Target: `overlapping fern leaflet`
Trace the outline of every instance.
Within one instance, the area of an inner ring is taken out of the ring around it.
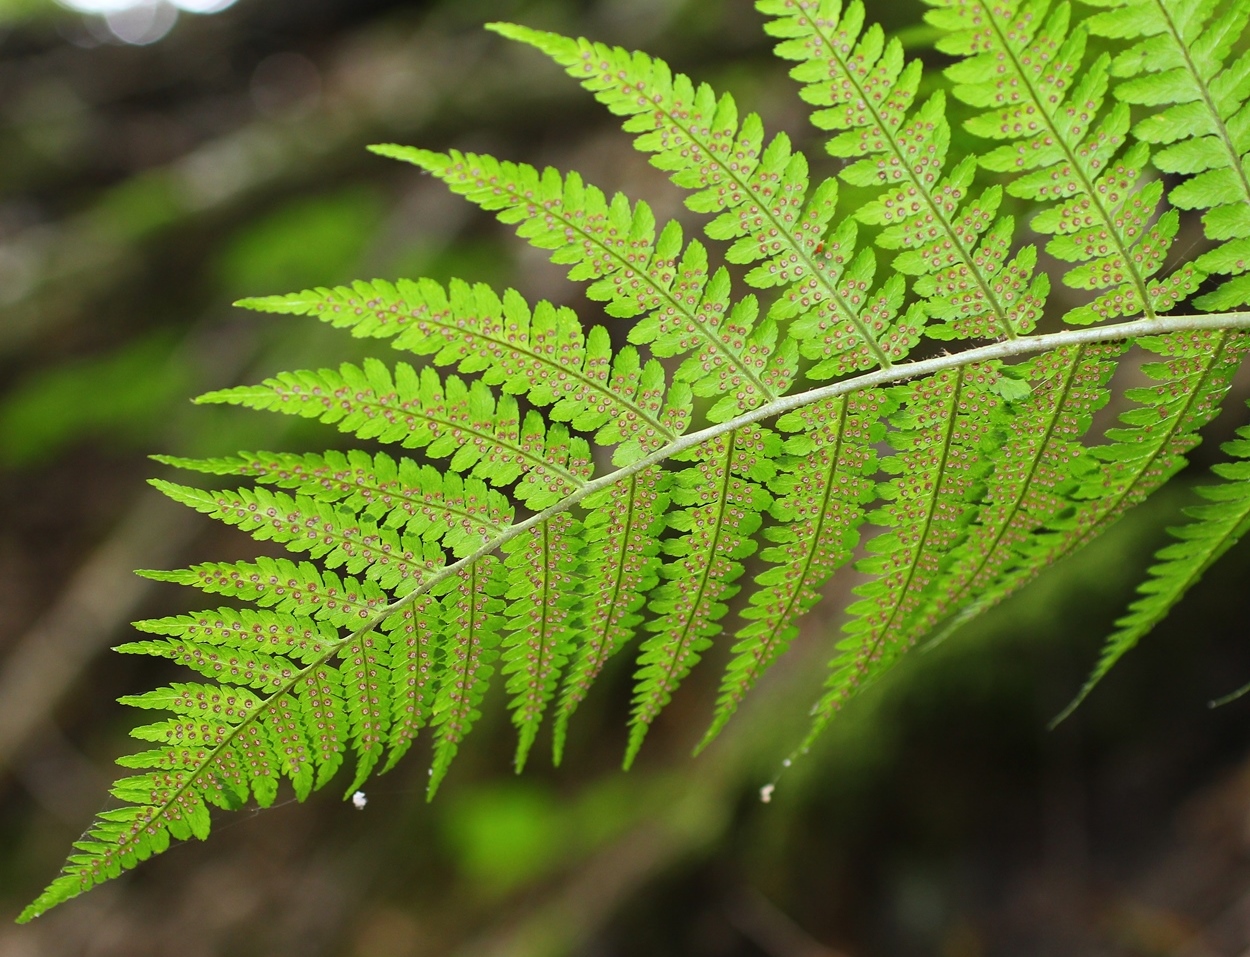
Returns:
[[[782,654],[797,632],[797,619],[819,600],[821,589],[835,571],[849,561],[859,540],[858,530],[866,519],[864,508],[875,495],[876,445],[884,437],[884,418],[898,403],[885,391],[874,391],[813,405],[780,418],[778,428],[796,434],[787,444],[788,455],[780,461],[780,473],[769,485],[775,496],[771,514],[778,523],[766,529],[766,537],[775,543],[760,555],[771,566],[756,577],[757,588],[741,616],[749,622],[737,634],[732,657],[722,682],[713,721],[700,746],[706,746],[722,729],[761,674]]]
[[[908,618],[903,644],[910,644],[945,621],[948,630],[998,601],[1020,584],[1017,573],[1022,567],[1033,567],[1028,554],[1055,537],[1054,523],[1071,508],[1070,495],[1075,489],[1075,476],[1091,467],[1088,451],[1079,443],[1090,427],[1093,412],[1103,406],[1110,396],[1107,384],[1123,345],[1080,346],[1045,354],[1018,371],[1032,385],[1028,395],[1008,408],[1004,439],[994,457],[994,467],[975,518],[960,541],[947,555],[943,572],[929,585],[918,609]],[[954,622],[946,619],[958,610]]]
[[[553,730],[553,758],[558,765],[563,754],[568,722],[610,657],[625,648],[643,620],[642,605],[658,581],[660,539],[670,502],[670,475],[657,468],[647,468],[587,500],[586,538],[587,543],[585,596],[586,622],[577,639],[579,645],[564,682]]]
[[[935,0],[929,20],[951,32],[938,45],[967,58],[946,70],[957,83],[954,94],[977,107],[997,107],[968,121],[970,131],[993,139],[1017,141],[994,150],[981,160],[988,168],[1015,175],[1007,190],[1024,197],[1055,203],[1033,218],[1034,228],[1057,234],[1046,248],[1061,259],[1086,262],[1064,276],[1069,285],[1094,291],[1109,287],[1089,304],[1068,312],[1067,321],[1087,322],[1139,311],[1149,315],[1168,308],[1195,290],[1204,273],[1191,263],[1182,265],[1164,279],[1155,279],[1180,223],[1175,210],[1164,211],[1153,224],[1163,190],[1160,182],[1140,183],[1149,149],[1143,142],[1121,152],[1131,122],[1126,102],[1117,103],[1101,115],[1110,69],[1106,54],[1086,64],[1084,28],[1069,31],[1070,7],[1045,3],[997,4]],[[1098,479],[1084,481],[1076,517],[1067,514],[1058,525],[1054,515],[1018,547],[1025,560],[983,591],[963,613],[963,617],[1004,597],[1051,561],[1089,539],[1087,524],[1100,530],[1122,513],[1121,502],[1136,503],[1161,484],[1139,446],[1122,446],[1126,436],[1112,432],[1113,447],[1096,453]],[[1159,450],[1193,444],[1192,434],[1206,418],[1160,415],[1147,444]],[[1161,387],[1174,398],[1184,394],[1197,405],[1207,401],[1203,377],[1190,375],[1188,366],[1155,366],[1156,376],[1177,375]],[[1242,358],[1238,349],[1225,352],[1226,334],[1209,333],[1187,348],[1224,364],[1210,369],[1216,380],[1225,379]],[[1111,468],[1118,456],[1142,463],[1140,470]],[[1132,422],[1155,416],[1148,406],[1128,417]],[[1184,459],[1170,460],[1164,480]]]
[[[1162,146],[1151,159],[1159,170],[1188,177],[1169,192],[1169,199],[1177,208],[1207,210],[1202,219],[1207,237],[1221,244],[1197,258],[1196,265],[1207,272],[1234,277],[1197,301],[1204,309],[1232,309],[1250,302],[1250,276],[1246,276],[1250,239],[1250,175],[1246,169],[1250,142],[1245,101],[1250,94],[1250,54],[1242,50],[1230,64],[1226,61],[1244,33],[1250,10],[1243,2],[1222,4],[1208,0],[1085,0],[1092,6],[1108,9],[1085,20],[1090,33],[1137,42],[1116,56],[1111,66],[1112,75],[1122,79],[1113,90],[1123,103],[1165,107],[1138,122],[1132,132],[1141,141]]]
[[[979,159],[985,168],[1018,176],[1006,187],[1013,195],[1051,205],[1031,220],[1032,229],[1053,236],[1046,249],[1060,260],[1079,264],[1064,274],[1064,282],[1077,289],[1099,292],[1092,302],[1068,311],[1067,322],[1087,323],[1122,316],[1165,312],[1196,289],[1203,273],[1192,264],[1185,264],[1163,279],[1156,279],[1180,224],[1176,210],[1159,213],[1163,184],[1141,180],[1150,149],[1141,143],[1122,151],[1131,124],[1128,104],[1119,103],[1104,111],[1111,59],[1104,54],[1086,63],[1084,29],[1070,29],[1070,5],[1063,3],[975,0],[927,0],[933,7],[926,19],[948,33],[938,42],[939,49],[965,58],[947,69],[956,97],[985,111],[966,123],[971,133],[1004,143]]]
[[[924,634],[984,609],[1099,532],[1178,471],[1247,349],[1246,316],[1142,342],[1162,360],[1144,367],[1154,384],[1126,394],[1136,405],[1098,446],[1084,443],[1093,414],[1105,401],[1124,333],[1038,340],[1050,282],[1003,206],[1004,192],[1042,205],[1032,222],[1052,254],[1074,264],[1064,280],[1090,300],[1063,317],[1071,324],[1142,314],[1152,321],[1241,254],[1231,190],[1241,165],[1244,58],[1224,65],[1246,17],[1203,0],[1101,0],[1096,30],[1142,42],[1116,59],[1085,60],[1085,34],[1066,4],[931,0],[958,97],[982,111],[968,126],[1000,145],[953,163],[943,92],[917,103],[921,67],[867,20],[861,0],[757,0],[847,184],[872,194],[857,210],[839,210],[838,179],[814,177],[806,157],[733,100],[641,53],[504,23],[492,29],[544,51],[605,104],[678,188],[751,292],[741,293],[704,243],[622,195],[609,196],[577,175],[463,152],[383,145],[375,151],[418,165],[549,253],[610,317],[588,329],[572,310],[455,280],[374,281],[243,301],[256,311],[309,316],[409,355],[286,373],[200,399],[315,419],[385,449],[161,460],[241,487],[154,483],[169,496],[292,554],[145,574],[223,597],[223,607],[137,623],[144,636],[119,650],[167,658],[207,681],[178,681],[125,703],[170,715],[133,732],[152,747],[120,762],[135,771],[113,789],[125,806],[102,814],[24,920],[211,826],[209,809],[272,804],[284,779],[300,800],[344,771],[349,793],[430,735],[432,797],[498,683],[517,732],[516,768],[524,767],[549,714],[557,764],[574,714],[611,657],[638,642],[626,765],[682,682],[723,631],[734,631],[706,746],[796,635],[798,620],[862,545],[861,584],[814,715],[812,735]],[[1244,490],[1250,434],[1243,434],[1217,485],[1113,639],[1100,674],[1250,525]],[[1152,142],[1161,168],[1197,174],[1179,188],[1181,206],[1207,208],[1208,235],[1226,242],[1201,261],[1161,273],[1180,221],[1145,172]],[[924,336],[945,341],[997,340],[1015,351],[986,346],[916,364],[905,362]],[[1130,103],[1164,107],[1133,128],[1143,143],[1129,146]],[[977,185],[978,163],[999,175],[1000,185]],[[1241,276],[1211,300],[1231,303]],[[1107,105],[1110,75],[1127,78]],[[1000,358],[1042,352],[1015,366]]]
[[[615,446],[614,461],[623,465],[675,438],[689,423],[691,390],[683,383],[667,386],[663,367],[654,358],[643,362],[636,348],[628,347],[612,353],[608,330],[596,325],[585,334],[574,312],[542,302],[532,309],[514,289],[499,296],[488,286],[453,280],[448,289],[429,279],[415,281],[356,283],[349,287],[315,289],[296,295],[242,300],[241,305],[262,311],[313,315],[358,337],[393,338],[393,347],[430,357],[434,365],[456,366],[461,373],[482,372],[481,381],[540,406],[551,406],[548,417],[594,435],[596,443]]]
[[[826,145],[832,155],[852,161],[839,174],[854,186],[882,188],[877,197],[854,212],[860,222],[881,227],[875,241],[884,248],[904,250],[892,262],[895,270],[917,277],[913,290],[924,298],[928,316],[941,321],[926,328],[926,335],[938,338],[1014,337],[1034,330],[1049,288],[1048,277],[1034,274],[1036,249],[1025,245],[1009,260],[1014,223],[1011,217],[994,218],[1001,199],[1001,188],[991,187],[969,200],[976,160],[970,156],[945,173],[951,135],[941,91],[913,111],[921,70],[920,61],[906,63],[898,38],[887,41],[879,24],[864,28],[865,10],[860,0],[853,0],[843,12],[840,0],[757,0],[758,9],[775,18],[765,25],[769,33],[784,40],[775,48],[779,57],[800,61],[790,74],[803,84],[801,97],[820,108],[811,118],[817,127],[836,134]]]
[[[1214,465],[1213,470],[1222,482],[1197,487],[1197,494],[1209,503],[1185,508],[1185,514],[1194,521],[1168,531],[1179,540],[1158,552],[1160,563],[1150,568],[1150,577],[1140,588],[1141,597],[1130,606],[1126,615],[1117,622],[1117,630],[1110,637],[1100,660],[1084,690],[1082,697],[1176,605],[1218,559],[1250,531],[1250,427],[1242,427],[1236,440],[1223,444],[1222,450],[1237,461]]]
[[[636,145],[680,187],[695,191],[686,204],[697,212],[717,215],[705,228],[710,238],[734,241],[725,255],[729,262],[753,265],[745,280],[758,289],[782,288],[769,311],[770,320],[799,319],[789,333],[800,342],[803,355],[818,362],[807,374],[817,379],[890,364],[906,355],[919,339],[923,316],[915,307],[899,317],[904,282],[896,275],[870,293],[877,265],[870,250],[856,251],[855,221],[847,219],[827,236],[838,198],[836,180],[826,179],[811,190],[807,158],[792,149],[788,136],[777,134],[765,147],[763,124],[756,113],[739,120],[736,104],[728,93],[718,97],[707,84],[698,84],[646,54],[506,24],[493,24],[492,28],[507,36],[535,45],[561,64],[613,112],[627,117],[625,130],[637,134]]]

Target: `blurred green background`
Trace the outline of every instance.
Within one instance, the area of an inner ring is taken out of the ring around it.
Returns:
[[[509,774],[510,732],[495,699],[434,804],[425,805],[422,750],[368,787],[368,808],[357,812],[330,788],[307,802],[222,818],[210,842],[183,846],[25,928],[0,925],[0,957],[203,955],[734,957],[1245,954],[1250,938],[1250,702],[1210,710],[1206,703],[1250,680],[1250,552],[1236,549],[1066,725],[1046,731],[1094,661],[1099,644],[1222,439],[1231,433],[1250,384],[1242,380],[1180,484],[986,619],[905,665],[854,704],[810,757],[783,775],[769,804],[759,795],[802,730],[851,581],[841,581],[723,739],[697,760],[688,756],[709,718],[719,657],[714,652],[659,721],[635,771],[620,773],[629,664],[619,661],[577,717],[564,767]],[[253,555],[250,540],[166,504],[145,487],[157,452],[207,456],[255,447],[319,449],[339,438],[310,425],[188,403],[198,391],[361,354],[366,345],[304,320],[239,313],[231,300],[358,278],[426,275],[484,280],[597,313],[556,266],[416,171],[366,153],[366,144],[388,140],[480,150],[571,170],[651,202],[660,216],[686,216],[678,196],[583,92],[539,56],[479,29],[485,21],[507,18],[648,50],[734,94],[833,172],[747,0],[141,0],[0,0],[0,839],[0,920],[7,922],[45,884],[104,797],[132,718],[114,699],[170,678],[162,663],[109,654],[133,619],[185,610],[193,595],[133,578],[129,569]],[[940,66],[911,1],[867,4],[915,53]]]

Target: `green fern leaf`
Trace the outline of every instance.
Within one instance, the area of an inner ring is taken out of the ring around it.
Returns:
[[[281,542],[292,552],[307,552],[330,568],[344,567],[352,575],[362,574],[387,590],[401,594],[414,588],[444,564],[445,554],[438,544],[382,528],[344,509],[303,496],[293,497],[263,489],[242,489],[235,491],[197,489],[155,479],[152,484],[174,500],[251,533],[257,540]]]
[[[437,735],[427,796],[433,797],[446,774],[462,740],[480,716],[479,707],[494,672],[494,662],[498,660],[503,603],[498,597],[506,585],[498,559],[488,555],[457,572],[442,599],[444,632],[457,640],[445,643],[442,658],[437,665],[440,677],[429,724]]]
[[[826,235],[837,204],[837,181],[826,180],[810,191],[807,159],[781,133],[764,146],[764,130],[758,115],[750,113],[740,124],[735,100],[672,70],[665,62],[641,53],[509,24],[491,24],[496,32],[539,48],[563,66],[613,112],[627,117],[624,129],[638,135],[635,142],[681,188],[697,191],[685,201],[692,210],[718,215],[705,227],[710,238],[734,241],[725,255],[730,263],[755,264],[745,277],[747,283],[761,289],[783,287],[768,316],[778,322],[803,315],[807,321],[789,333],[802,341],[802,355],[822,361],[808,376],[823,379],[879,365],[887,367],[905,356],[918,340],[924,317],[914,309],[900,320],[901,282],[896,276],[874,294],[867,293],[876,267],[871,251],[855,256],[855,223],[847,219],[832,237]]]
[[[1053,537],[1052,526],[1073,507],[1069,497],[1075,489],[1074,473],[1087,473],[1093,466],[1081,441],[1090,426],[1093,412],[1106,404],[1110,394],[1107,386],[1123,344],[1076,347],[1045,354],[1018,371],[1031,385],[1029,396],[1012,406],[1005,441],[994,457],[994,467],[981,505],[962,542],[944,560],[945,570],[929,587],[923,604],[906,625],[905,645],[934,630],[955,608],[961,611],[947,629],[952,629],[1005,597],[1009,573],[1024,564],[1037,536]]]
[[[262,311],[314,315],[359,337],[395,338],[394,347],[430,357],[437,366],[456,365],[461,373],[483,372],[482,381],[541,406],[553,405],[549,417],[582,432],[596,432],[596,442],[605,445],[624,443],[613,458],[616,464],[624,465],[672,440],[685,429],[690,417],[690,387],[680,382],[666,390],[664,368],[654,359],[642,363],[636,348],[626,347],[613,356],[608,331],[597,325],[584,334],[575,312],[542,301],[532,310],[515,290],[506,290],[501,299],[489,286],[453,280],[448,289],[429,279],[415,281],[356,283],[349,287],[311,290],[293,295],[244,300],[239,304]]]
[[[505,497],[478,479],[451,473],[442,474],[430,466],[380,453],[373,455],[357,450],[346,452],[330,451],[323,454],[241,453],[236,457],[196,460],[167,456],[154,457],[165,464],[210,474],[249,476],[260,482],[291,489],[320,502],[337,503],[341,508],[372,518],[385,528],[402,528],[405,533],[445,544],[457,558],[464,557],[504,530],[513,521],[514,509]]]
[[[389,718],[390,732],[387,742],[388,754],[383,772],[391,770],[410,748],[420,730],[428,724],[432,714],[438,679],[438,652],[444,641],[440,607],[436,599],[427,593],[395,614],[382,625],[391,653],[390,660],[379,669],[389,675],[391,711]]]
[[[518,234],[539,248],[551,249],[554,262],[571,265],[570,278],[591,281],[587,296],[607,302],[607,313],[622,318],[645,316],[631,327],[630,342],[649,345],[656,356],[667,357],[692,353],[677,370],[676,380],[688,382],[696,395],[721,397],[707,416],[719,422],[776,397],[791,384],[798,358],[790,340],[779,341],[773,321],[758,322],[758,302],[749,295],[730,308],[730,278],[723,267],[709,278],[707,252],[700,242],[692,242],[683,250],[681,225],[670,221],[656,237],[654,216],[644,202],[633,206],[619,193],[610,203],[598,188],[586,185],[575,172],[563,177],[551,168],[540,174],[534,167],[456,151],[446,154],[398,146],[374,147],[380,154],[414,163],[443,180],[453,190],[518,227]]]
[[[536,525],[504,546],[508,571],[507,610],[509,629],[503,641],[503,674],[510,676],[506,687],[512,698],[513,721],[520,735],[514,762],[518,773],[523,769],[548,704],[554,696],[582,623],[581,566],[584,532],[577,521],[564,512]]]
[[[1139,405],[1120,417],[1126,428],[1107,432],[1113,443],[1092,450],[1105,466],[1092,474],[1078,494],[1091,499],[1067,534],[1059,538],[1045,558],[1057,558],[1086,543],[1175,475],[1185,465],[1185,454],[1199,443],[1198,430],[1214,417],[1236,371],[1250,348],[1250,336],[1232,331],[1217,333],[1214,350],[1207,335],[1175,336],[1143,341],[1143,345],[1165,358],[1165,362],[1143,366],[1143,371],[1159,385],[1129,390],[1127,396]],[[1111,640],[1098,667],[1077,698],[1057,720],[1069,715],[1130,645],[1125,632],[1118,632]],[[1185,589],[1160,591],[1148,610],[1160,619],[1170,605],[1164,603],[1169,596],[1179,601]]]
[[[379,360],[367,360],[361,368],[344,362],[340,369],[283,373],[258,385],[213,392],[201,397],[200,402],[225,403],[315,418],[361,437],[423,449],[431,457],[450,458],[449,467],[456,471],[467,471],[500,487],[522,478],[513,493],[528,507],[538,509],[551,505],[563,495],[581,486],[592,470],[586,441],[570,435],[562,423],[547,428],[538,412],[530,410],[521,421],[516,401],[506,394],[497,399],[480,379],[467,384],[454,375],[441,382],[433,369],[416,370],[404,363],[396,364],[394,376]]]
[[[883,417],[893,409],[892,401],[885,392],[865,392],[806,407],[779,419],[778,428],[800,434],[786,445],[792,456],[779,462],[781,470],[770,486],[775,497],[770,514],[780,523],[765,530],[767,538],[776,544],[763,550],[761,557],[773,566],[755,577],[760,588],[750,595],[750,605],[741,615],[750,622],[737,633],[731,662],[722,681],[713,722],[699,747],[706,747],[725,725],[760,675],[784,652],[797,632],[796,620],[820,599],[820,589],[837,569],[849,561],[858,542],[858,529],[865,519],[864,507],[874,498],[875,484],[871,479],[878,466],[874,445],[884,437]]]
[[[133,627],[142,632],[169,636],[199,645],[236,648],[245,651],[284,656],[308,664],[327,655],[339,638],[337,629],[324,621],[267,611],[261,612],[250,609],[219,608],[211,610],[157,619],[135,622]]]
[[[839,644],[825,691],[813,710],[814,724],[800,750],[805,750],[850,696],[884,672],[909,646],[902,640],[904,623],[917,611],[930,583],[939,576],[944,555],[962,540],[992,465],[991,450],[1002,442],[1004,427],[1000,397],[994,390],[1000,375],[994,367],[966,366],[957,371],[925,379],[905,388],[897,398],[905,408],[894,417],[895,430],[886,436],[895,453],[881,463],[885,471],[896,476],[880,491],[887,504],[869,519],[889,531],[867,542],[870,555],[855,566],[873,579],[854,590],[861,599],[847,608],[852,618],[843,629],[847,636]]]
[[[350,795],[366,780],[382,756],[390,730],[391,710],[389,679],[390,635],[384,630],[368,629],[340,650],[340,672],[350,731],[357,757],[357,774],[345,793]]]
[[[698,463],[673,476],[672,501],[682,508],[669,514],[668,524],[683,535],[665,544],[665,552],[674,559],[661,568],[664,583],[654,594],[649,607],[657,618],[647,626],[653,634],[644,641],[639,654],[629,738],[624,765],[631,766],[651,724],[720,630],[718,623],[728,609],[725,603],[741,589],[736,583],[743,571],[741,560],[752,554],[757,546],[751,537],[761,524],[761,513],[771,504],[771,496],[761,486],[776,474],[776,460],[781,450],[781,440],[770,430],[750,425],[697,447],[685,456]]]
[[[584,502],[589,511],[586,521],[587,557],[583,607],[584,625],[574,639],[579,644],[564,681],[553,731],[553,760],[558,766],[563,754],[568,722],[606,663],[631,640],[643,618],[641,609],[658,580],[660,537],[669,503],[668,474],[652,467],[635,474]]]
[[[1239,439],[1222,445],[1225,452],[1240,461],[1215,464],[1212,471],[1225,482],[1197,488],[1197,493],[1211,504],[1187,507],[1184,513],[1194,521],[1168,531],[1179,540],[1158,552],[1160,563],[1151,567],[1150,576],[1139,588],[1140,598],[1131,605],[1126,615],[1117,622],[1117,630],[1108,639],[1101,658],[1076,703],[1080,702],[1125,654],[1171,610],[1218,559],[1243,537],[1250,527],[1250,426],[1238,431]]]
[[[220,594],[272,608],[279,612],[322,619],[338,625],[352,627],[366,622],[386,605],[386,594],[373,582],[340,577],[332,572],[320,572],[309,563],[297,564],[285,559],[274,559],[262,556],[253,563],[206,563],[175,571],[145,571],[138,573],[150,579],[194,586],[210,594]]]
[[[1213,334],[1182,334],[1141,340],[1141,345],[1162,357],[1164,362],[1143,365],[1143,371],[1157,385],[1127,390],[1126,396],[1138,406],[1120,416],[1125,428],[1108,430],[1109,444],[1093,448],[1093,454],[1104,463],[1104,468],[1090,475],[1077,495],[1094,500],[1096,516],[1077,540],[1083,545],[1131,507],[1141,502],[1185,466],[1185,454],[1199,443],[1198,430],[1214,417],[1236,370],[1250,349],[1250,339],[1243,333],[1226,331]]]
[[[310,668],[297,688],[302,718],[315,764],[318,770],[314,787],[319,789],[327,785],[342,765],[348,734],[347,708],[339,670],[325,664]]]

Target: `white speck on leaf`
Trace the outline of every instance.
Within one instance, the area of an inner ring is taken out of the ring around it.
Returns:
[[[770,783],[764,786],[760,790],[760,799],[762,803],[770,803],[775,789],[775,785]]]
[[[367,797],[365,792],[358,790],[352,795],[351,800],[354,807],[358,810],[363,810],[367,804]]]

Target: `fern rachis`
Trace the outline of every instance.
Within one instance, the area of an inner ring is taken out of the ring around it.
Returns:
[[[517,733],[516,768],[524,766],[549,712],[558,762],[570,719],[611,656],[639,643],[626,765],[634,760],[651,725],[710,644],[735,633],[706,745],[793,637],[799,619],[864,541],[863,584],[815,711],[814,735],[852,695],[934,627],[966,620],[1095,535],[1174,474],[1222,399],[1246,346],[1250,313],[1163,315],[1196,290],[1204,268],[1187,262],[1157,279],[1180,222],[1147,170],[1159,123],[1130,124],[1131,105],[1177,106],[1136,75],[1105,93],[1140,60],[1086,57],[1085,31],[1065,4],[932,0],[956,95],[980,111],[968,129],[1003,142],[983,155],[948,164],[951,134],[942,91],[914,107],[921,69],[853,1],[761,0],[758,5],[843,167],[839,177],[876,194],[856,211],[782,134],[767,140],[759,118],[649,56],[507,24],[493,29],[545,51],[609,107],[708,222],[706,234],[744,274],[715,265],[708,246],[624,196],[610,197],[578,176],[469,153],[386,146],[376,152],[417,164],[548,252],[605,307],[610,327],[584,327],[574,311],[457,281],[378,281],[243,302],[262,311],[310,316],[410,354],[410,360],[281,373],[261,384],[211,392],[203,400],[300,415],[395,449],[163,461],[209,475],[254,479],[255,486],[210,491],[161,480],[161,491],[296,555],[149,574],[249,604],[140,623],[149,636],[120,650],[169,658],[217,684],[181,681],[126,703],[174,714],[134,733],[156,747],[121,761],[138,772],[113,789],[126,806],[103,814],[25,920],[211,825],[208,808],[273,803],[284,777],[301,800],[333,779],[353,751],[351,793],[379,768],[389,771],[425,730],[432,736],[431,797],[479,717],[497,671]],[[1217,468],[1220,479],[1109,645],[1099,675],[1248,527],[1241,463]],[[1178,55],[1209,121],[1182,128],[1158,156],[1210,155],[1247,181],[1222,64],[1245,24],[1234,2],[1214,39],[1194,39],[1191,10],[1150,35]],[[1085,436],[1127,342],[1160,354],[1151,388],[1129,391],[1123,429]],[[1082,299],[1059,332],[1036,333],[1051,285],[1010,198],[1021,200]],[[926,334],[955,351],[909,359]],[[1145,0],[1169,16],[1189,0]],[[1011,110],[1029,119],[1015,130],[1000,125]],[[978,163],[1006,182],[979,182]]]

